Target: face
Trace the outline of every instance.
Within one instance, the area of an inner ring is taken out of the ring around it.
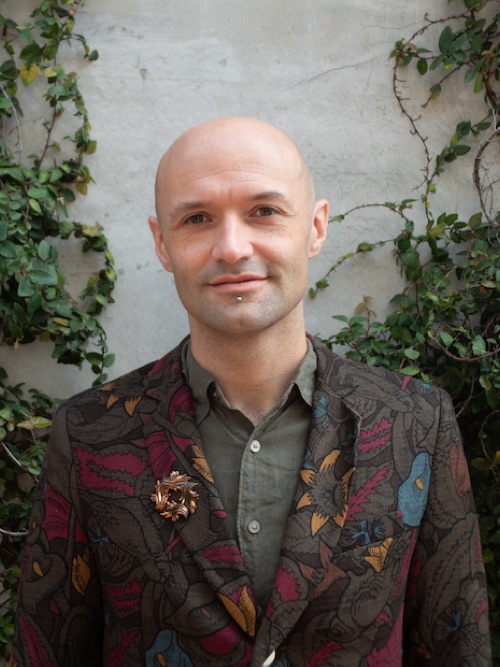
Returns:
[[[308,260],[319,252],[325,238],[328,217],[326,201],[314,202],[310,177],[294,145],[283,135],[267,124],[241,120],[242,124],[196,128],[172,147],[160,165],[157,186],[157,217],[149,220],[154,237],[157,254],[166,270],[173,272],[178,293],[189,315],[192,336],[215,332],[221,336],[249,336],[274,327],[276,331],[297,323],[303,328],[303,298],[307,283]]]

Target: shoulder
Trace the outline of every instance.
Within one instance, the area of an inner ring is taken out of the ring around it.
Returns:
[[[436,446],[445,457],[446,452],[461,441],[454,409],[451,399],[445,391],[436,386],[405,375],[343,358],[330,350],[320,342],[312,341],[318,358],[316,389],[320,400],[340,399],[358,418],[360,444],[359,452],[377,453],[382,436],[385,442],[391,442],[393,455],[397,453],[398,459],[404,459],[409,466],[414,456],[424,451],[431,455],[436,454]]]
[[[317,374],[318,382],[327,386],[334,392],[351,402],[368,401],[391,405],[395,410],[405,412],[418,406],[422,410],[426,405],[433,411],[444,407],[447,412],[453,412],[451,400],[447,393],[437,386],[409,376],[379,367],[372,366],[345,358],[335,353],[320,341],[313,339],[312,343],[318,359]]]
[[[61,404],[54,422],[55,429],[63,420],[71,430],[83,428],[88,432],[92,424],[105,422],[109,427],[123,419],[137,418],[141,421],[141,416],[153,412],[168,388],[182,382],[182,361],[181,354],[183,342],[163,357],[101,385],[87,389],[67,399]]]

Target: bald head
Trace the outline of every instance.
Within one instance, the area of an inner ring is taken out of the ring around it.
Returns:
[[[291,178],[297,181],[297,185],[303,189],[304,195],[313,206],[315,197],[312,177],[299,148],[285,133],[270,124],[258,119],[242,117],[228,117],[207,121],[184,132],[170,147],[161,159],[157,173],[155,188],[157,214],[161,218],[164,199],[179,176],[188,175],[195,178],[204,167],[208,173],[214,170],[218,173],[240,169],[258,168],[264,165],[269,168],[287,169]]]

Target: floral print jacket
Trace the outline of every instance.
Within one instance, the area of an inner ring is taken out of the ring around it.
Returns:
[[[144,666],[206,667],[275,665],[280,667],[437,665],[482,667],[491,664],[484,571],[467,467],[450,399],[438,389],[409,378],[342,359],[314,340],[318,368],[308,445],[286,529],[271,600],[259,616],[248,575],[204,455],[189,392],[181,369],[180,346],[158,361],[106,385],[79,394],[62,405],[55,420],[34,507],[19,598],[13,665],[48,667],[135,667]],[[151,500],[157,481],[174,470],[189,475],[199,495],[196,512],[175,522],[160,516]]]

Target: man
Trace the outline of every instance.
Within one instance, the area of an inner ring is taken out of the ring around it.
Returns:
[[[282,132],[259,120],[224,117],[186,131],[171,147],[160,162],[156,185],[156,216],[149,220],[160,262],[172,274],[189,318],[190,336],[161,360],[67,401],[57,414],[34,509],[20,596],[15,645],[17,665],[111,666],[307,666],[490,665],[485,579],[467,469],[450,400],[439,390],[411,379],[343,360],[304,333],[303,305],[308,260],[319,252],[327,234],[328,208],[325,200],[315,201],[311,176],[298,149]]]

